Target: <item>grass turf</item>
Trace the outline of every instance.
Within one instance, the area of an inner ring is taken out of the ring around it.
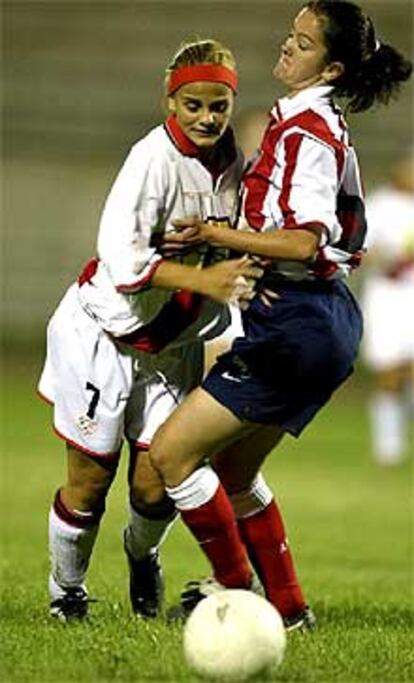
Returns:
[[[338,394],[297,443],[289,438],[266,463],[265,474],[282,504],[302,584],[318,618],[318,630],[310,636],[290,634],[285,658],[280,668],[265,680],[321,682],[397,682],[414,680],[413,606],[412,465],[408,460],[398,469],[382,470],[370,460],[364,391],[356,380]],[[24,362],[4,373],[2,456],[2,624],[0,676],[5,683],[17,681],[58,682],[155,681],[195,681],[186,668],[181,653],[181,627],[168,628],[162,620],[146,624],[131,616],[127,596],[127,573],[121,538],[126,512],[125,461],[122,465],[110,496],[88,576],[89,592],[99,601],[91,606],[90,621],[65,627],[49,619],[47,611],[47,518],[51,497],[64,475],[63,444],[53,436],[49,427],[49,409],[33,396],[36,369]],[[184,581],[208,574],[207,564],[183,526],[177,523],[163,548],[163,562],[167,583],[167,604],[176,600]]]

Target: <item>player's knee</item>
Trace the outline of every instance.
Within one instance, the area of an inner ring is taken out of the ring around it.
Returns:
[[[192,473],[200,463],[202,458],[197,455],[190,440],[177,437],[177,431],[173,428],[171,423],[159,429],[152,442],[149,454],[150,461],[152,466],[157,472],[161,478],[165,486],[176,486]]]
[[[130,497],[130,502],[133,509],[139,514],[148,519],[158,520],[173,517],[175,516],[175,507],[173,502],[162,490],[162,495],[159,499],[151,498],[144,500],[141,498],[135,498],[131,490]]]
[[[147,507],[155,506],[161,503],[164,499],[165,494],[164,487],[160,481],[139,481],[133,483],[130,487],[130,499],[133,507]]]
[[[165,429],[161,427],[153,438],[149,452],[149,459],[152,466],[161,477],[163,480],[167,474],[168,476],[169,469],[174,465],[173,458],[171,455],[171,449],[168,444],[168,440],[164,436]]]

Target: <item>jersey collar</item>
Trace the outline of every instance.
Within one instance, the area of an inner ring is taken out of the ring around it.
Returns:
[[[318,101],[320,102],[329,98],[333,90],[333,86],[312,86],[301,91],[291,98],[285,96],[277,101],[271,110],[271,114],[277,121],[281,121],[297,114],[313,105]]]
[[[187,156],[199,157],[199,149],[185,134],[181,128],[175,116],[170,115],[165,122],[165,127],[168,134],[174,144],[183,155]]]
[[[164,126],[166,131],[173,143],[183,155],[193,157],[199,159],[206,167],[213,177],[217,178],[228,166],[234,162],[237,157],[237,151],[233,131],[229,126],[220,140],[217,142],[214,155],[209,164],[207,165],[200,159],[200,150],[185,134],[181,128],[175,116],[170,115],[165,122]]]

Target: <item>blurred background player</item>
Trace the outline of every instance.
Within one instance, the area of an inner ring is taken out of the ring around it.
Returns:
[[[133,146],[107,197],[100,223],[97,245],[98,257],[91,260],[60,302],[48,325],[46,358],[39,384],[39,393],[54,406],[54,429],[67,445],[67,481],[57,490],[49,516],[49,544],[51,567],[49,582],[51,614],[63,621],[85,617],[89,605],[85,579],[108,492],[117,469],[124,437],[130,446],[129,483],[130,516],[124,539],[130,572],[130,594],[133,610],[142,616],[154,617],[160,608],[162,587],[158,548],[174,517],[174,506],[165,495],[162,482],[149,463],[147,451],[155,430],[203,376],[203,340],[221,333],[229,322],[227,301],[251,297],[251,289],[243,275],[256,276],[257,270],[247,258],[223,261],[201,269],[208,259],[196,249],[167,260],[156,250],[165,231],[173,230],[172,220],[189,213],[204,218],[231,220],[242,163],[229,125],[237,87],[237,72],[232,52],[213,39],[182,46],[166,70],[167,120]],[[214,262],[215,253],[208,251],[209,260]]]
[[[268,540],[277,533],[278,524],[271,493],[256,474],[268,454],[289,434],[297,438],[352,372],[362,333],[362,314],[345,280],[361,261],[366,225],[359,165],[341,109],[332,102],[333,95],[342,96],[349,111],[362,113],[379,103],[387,103],[412,73],[412,64],[392,46],[378,41],[372,20],[354,2],[308,1],[293,20],[273,72],[288,94],[275,102],[257,160],[244,173],[244,218],[250,230],[235,230],[190,219],[176,223],[179,233],[166,238],[186,245],[198,240],[271,259],[258,291],[243,315],[244,337],[237,338],[228,353],[220,356],[201,386],[192,392],[163,425],[153,440],[149,454],[181,516],[209,560],[219,587],[250,589],[252,574],[245,548],[251,546],[250,558],[265,588],[266,595],[282,614],[287,628],[305,623],[310,613],[303,604],[301,611],[281,588],[274,558],[288,552],[287,543],[281,540],[278,546]],[[201,582],[185,589],[175,614],[184,618],[213,587]],[[213,456],[220,465],[220,481],[205,459]],[[228,494],[240,504],[236,514]]]
[[[362,303],[364,312],[365,328],[362,348],[364,360],[372,375],[372,392],[370,404],[371,436],[371,449],[373,458],[381,465],[388,466],[399,464],[408,452],[410,433],[410,425],[414,412],[414,150],[412,149],[393,163],[389,183],[375,190],[367,199],[368,238],[367,243],[368,248],[363,277]]]

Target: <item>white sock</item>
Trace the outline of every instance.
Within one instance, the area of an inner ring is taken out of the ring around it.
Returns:
[[[49,578],[49,586],[50,596],[52,600],[62,596],[66,587],[81,587],[85,589],[84,580],[97,534],[99,525],[88,528],[79,528],[71,525],[59,518],[52,505],[49,516],[49,552],[51,567],[51,574]]]
[[[231,501],[234,512],[237,519],[247,518],[256,514],[266,508],[273,499],[273,495],[262,474],[259,472],[249,488],[229,496]]]
[[[211,467],[207,466],[202,466],[190,475],[179,485],[175,487],[166,487],[166,491],[169,496],[174,502],[178,510],[190,510],[201,506],[212,499],[220,484],[218,477]]]
[[[405,416],[405,410],[403,402],[398,394],[383,391],[377,393],[372,397],[370,409],[372,442],[373,456],[378,463],[386,465],[398,464],[402,459],[404,447],[406,423]]]
[[[152,519],[145,517],[139,513],[130,505],[129,508],[129,522],[125,534],[125,540],[128,550],[135,559],[138,560],[159,548],[167,536],[176,518],[175,514],[166,517],[162,519]]]

